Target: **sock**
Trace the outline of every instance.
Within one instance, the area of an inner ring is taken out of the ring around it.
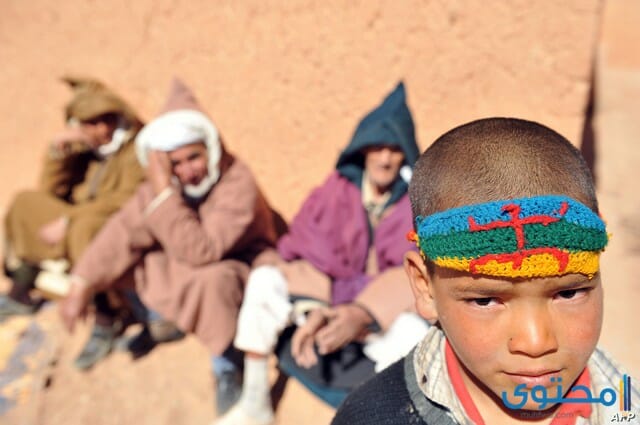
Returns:
[[[271,406],[270,391],[270,385],[268,377],[268,358],[255,358],[245,357],[243,391],[239,402],[242,409],[252,417],[261,420],[268,420],[272,418],[274,414]]]

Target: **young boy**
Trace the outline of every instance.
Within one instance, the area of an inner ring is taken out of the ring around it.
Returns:
[[[603,292],[597,261],[609,238],[600,217],[592,177],[581,155],[565,138],[540,124],[516,119],[496,118],[475,121],[454,129],[439,138],[417,161],[409,190],[416,229],[410,235],[422,252],[407,252],[404,262],[419,313],[434,325],[421,343],[403,360],[397,362],[347,397],[332,424],[410,423],[427,424],[601,424],[625,416],[627,423],[639,420],[629,401],[640,399],[638,388],[596,345],[601,329]]]

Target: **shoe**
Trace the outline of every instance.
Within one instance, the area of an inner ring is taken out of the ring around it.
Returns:
[[[170,322],[162,320],[155,320],[145,325],[140,332],[132,336],[122,338],[118,341],[117,346],[118,350],[130,352],[134,359],[139,358],[147,354],[157,345],[161,343],[165,343],[179,340],[185,337],[185,334],[176,327]]]
[[[157,343],[163,343],[175,341],[185,338],[185,333],[176,327],[172,322],[165,320],[151,320],[147,325],[148,331],[152,339]]]
[[[144,356],[150,352],[157,344],[153,339],[149,332],[149,331],[146,325],[141,331],[136,334],[129,336],[124,336],[119,339],[115,347],[120,351],[129,352],[132,356],[134,360]]]
[[[86,370],[90,368],[110,353],[113,347],[118,332],[115,326],[110,326],[94,325],[92,332],[88,341],[82,351],[74,361],[74,366],[81,370]]]
[[[68,272],[70,268],[70,264],[69,260],[62,258],[58,259],[50,259],[44,260],[40,262],[39,267],[41,270],[50,272],[55,273],[64,273]]]
[[[218,415],[222,415],[228,411],[240,398],[242,391],[242,372],[237,369],[236,370],[226,371],[220,375],[215,377],[216,409]]]
[[[18,316],[31,315],[37,312],[40,305],[38,304],[25,304],[17,301],[6,295],[0,295],[0,323],[6,319],[14,316]]]
[[[53,299],[59,299],[64,297],[69,293],[71,286],[71,276],[63,272],[57,272],[42,270],[35,279],[35,286],[46,298]]]
[[[256,418],[252,416],[242,408],[243,407],[239,403],[234,406],[223,416],[214,421],[209,425],[272,425],[276,422],[272,412],[266,412],[267,414],[262,418]]]

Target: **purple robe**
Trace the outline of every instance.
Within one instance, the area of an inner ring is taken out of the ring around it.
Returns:
[[[370,244],[375,248],[379,274],[388,268],[402,265],[404,253],[416,247],[405,239],[405,234],[412,229],[412,218],[409,199],[406,193],[391,207],[392,211],[381,220],[373,232],[373,240],[371,244],[367,214],[362,202],[361,190],[337,172],[332,173],[323,185],[315,189],[304,203],[290,225],[288,233],[281,238],[278,244],[278,251],[284,260],[304,259],[332,279],[332,305],[351,302],[363,288],[375,277],[365,274]]]

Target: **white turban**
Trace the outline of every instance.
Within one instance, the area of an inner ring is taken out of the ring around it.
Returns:
[[[207,192],[217,181],[220,175],[219,164],[221,153],[221,145],[219,139],[219,134],[213,122],[203,113],[192,109],[181,109],[164,113],[153,120],[140,131],[136,139],[136,151],[139,162],[146,168],[148,161],[148,150],[156,150],[168,152],[186,145],[201,141],[205,143],[208,153],[208,175],[204,183],[208,184]],[[198,196],[202,190],[195,189],[194,195]],[[189,188],[185,187],[185,192],[190,195]]]

